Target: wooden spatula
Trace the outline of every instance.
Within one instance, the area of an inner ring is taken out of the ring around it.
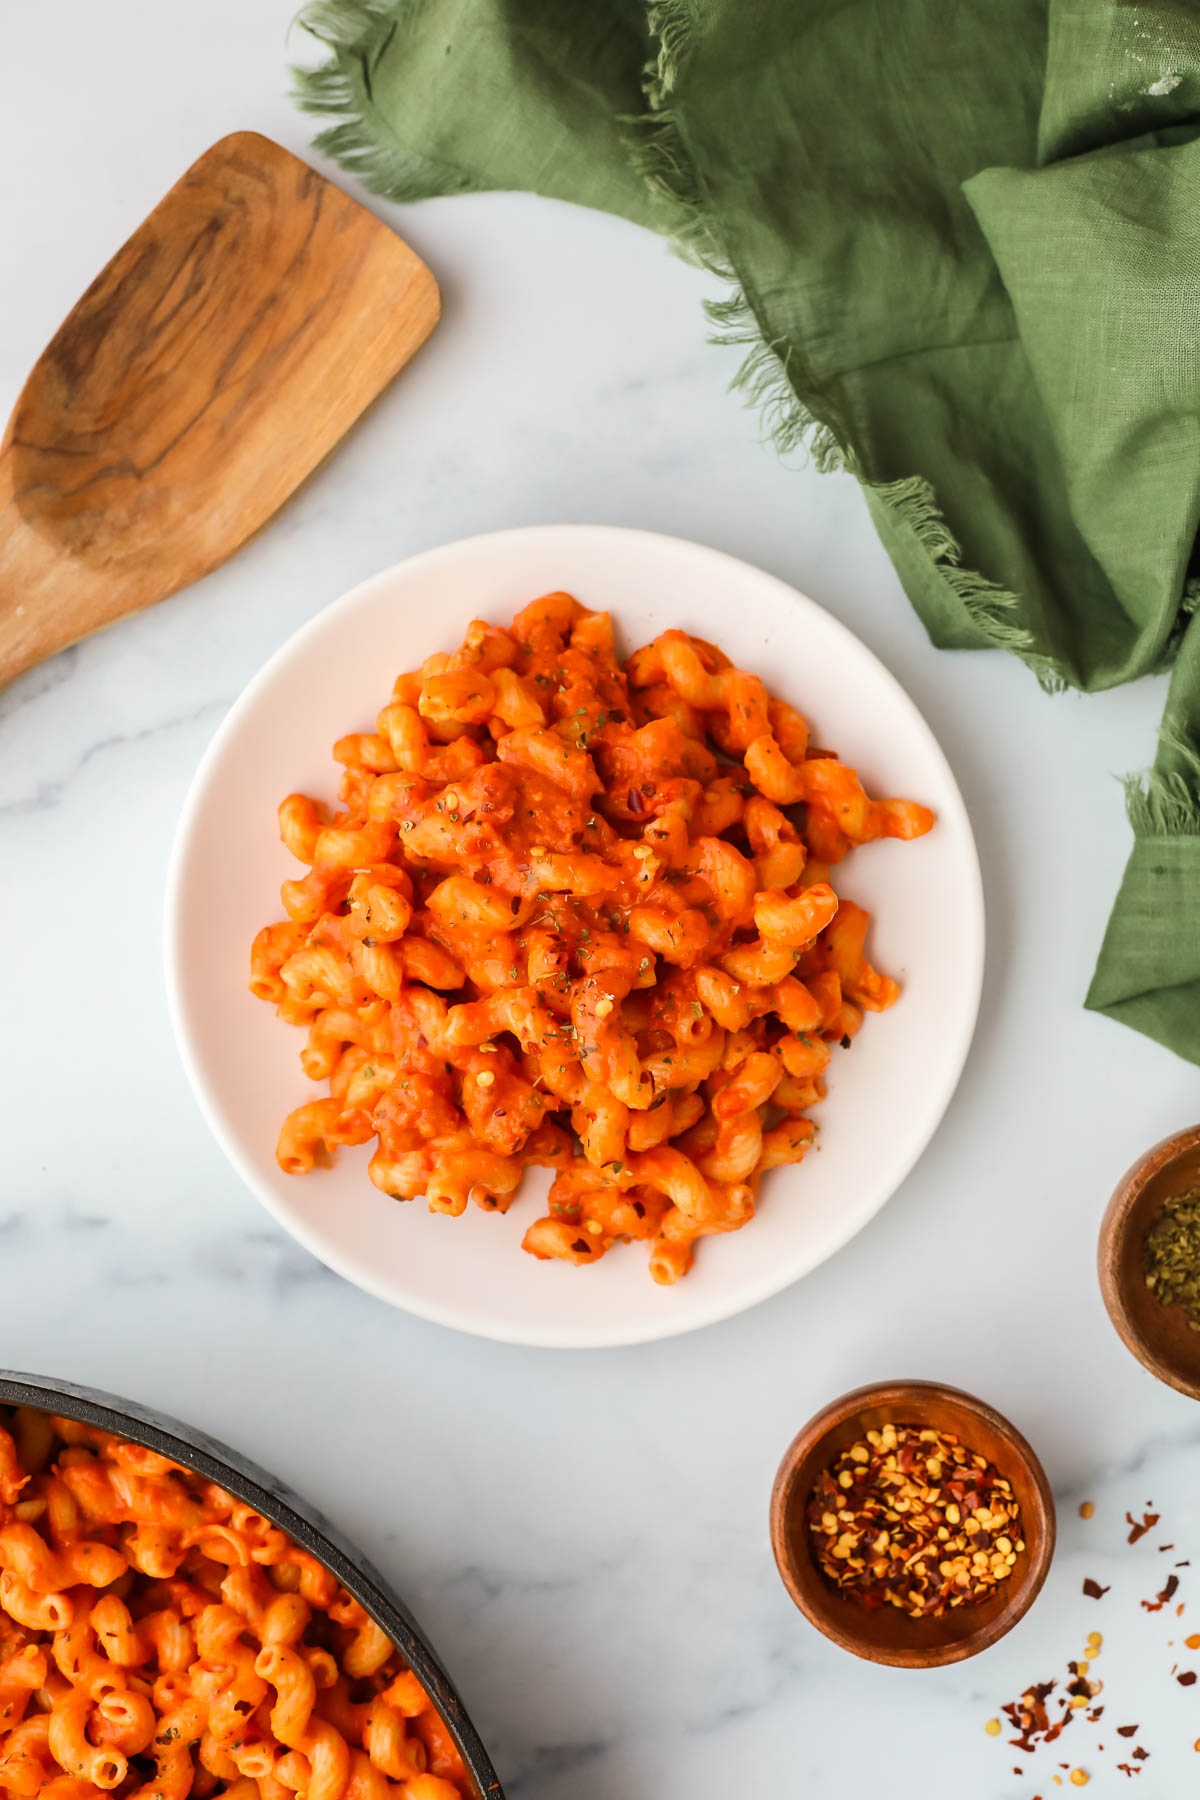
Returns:
[[[197,160],[100,274],[39,358],[18,400],[0,451],[0,685],[77,638],[170,595],[227,559],[285,502],[429,334],[440,313],[437,283],[412,250],[368,212],[288,152],[257,134],[244,131],[221,140]]]

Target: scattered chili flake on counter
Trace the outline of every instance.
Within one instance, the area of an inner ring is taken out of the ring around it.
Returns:
[[[1031,1684],[1018,1700],[1001,1707],[1016,1733],[1008,1742],[1028,1754],[1055,1741],[1066,1727],[1081,1716],[1090,1724],[1097,1724],[1106,1709],[1094,1703],[1105,1684],[1088,1678],[1105,1639],[1099,1631],[1088,1632],[1084,1660],[1067,1663],[1068,1675],[1061,1688],[1055,1680]],[[1123,1743],[1111,1747],[1120,1754],[1121,1749],[1131,1759],[1114,1765],[1126,1778],[1141,1774],[1152,1753],[1143,1745],[1131,1742],[1141,1730],[1137,1723],[1108,1726]],[[1181,1578],[1173,1572],[1154,1598],[1139,1601],[1145,1613],[1157,1614],[1173,1603],[1176,1618],[1185,1612],[1185,1601],[1178,1599]],[[1153,1502],[1148,1502],[1139,1522],[1130,1511],[1125,1514],[1129,1544],[1136,1546],[1158,1522],[1160,1515],[1151,1510]],[[1170,1665],[1167,1677],[1188,1691],[1200,1681],[1200,1671]],[[1111,1590],[1089,1577],[1082,1582],[1083,1594],[1098,1600]],[[1072,1768],[1067,1780],[1081,1786],[1091,1778],[1085,1771]],[[1200,1650],[1200,1630],[1181,1640],[1191,1652]],[[1176,1571],[1191,1566],[1187,1558],[1175,1562]],[[1104,1743],[1094,1743],[1095,1752],[1103,1755]],[[1061,1777],[1051,1774],[1050,1780],[1061,1787]],[[1159,1550],[1172,1550],[1175,1544],[1157,1546]],[[1200,1754],[1200,1737],[1192,1748]],[[1172,1648],[1177,1640],[1168,1639],[1165,1646]]]
[[[1168,1576],[1166,1584],[1152,1602],[1144,1599],[1139,1603],[1144,1610],[1151,1613],[1161,1611],[1166,1604],[1172,1599],[1179,1586],[1179,1577],[1173,1573]]]
[[[1060,1733],[1066,1720],[1052,1726],[1050,1722],[1046,1702],[1056,1685],[1053,1681],[1033,1685],[1023,1693],[1019,1700],[1004,1705],[1002,1710],[1020,1735],[1009,1742],[1026,1753],[1031,1752],[1039,1741],[1052,1742]]]
[[[1127,1540],[1130,1545],[1135,1544],[1159,1522],[1160,1515],[1156,1513],[1144,1512],[1142,1523],[1138,1524],[1127,1510],[1125,1517],[1127,1522],[1131,1527]]]
[[[1025,1546],[1020,1533],[1020,1511],[1009,1483],[984,1456],[963,1445],[956,1435],[914,1425],[888,1424],[850,1445],[818,1479],[809,1502],[808,1523],[820,1569],[849,1597],[871,1609],[890,1604],[915,1617],[939,1616],[949,1607],[981,1600],[1009,1576]]]

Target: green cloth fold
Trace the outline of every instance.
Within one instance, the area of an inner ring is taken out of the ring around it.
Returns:
[[[727,285],[709,309],[722,339],[746,345],[742,382],[782,447],[806,441],[820,467],[853,470],[906,592],[939,646],[1010,648],[1048,685],[1101,689],[1175,663],[1157,760],[1145,786],[1129,786],[1134,845],[1086,1002],[1200,1063],[1200,644],[1195,553],[1200,487],[1200,5],[1167,0],[656,0],[320,0],[301,16],[331,50],[327,63],[298,77],[301,104],[332,119],[317,142],[372,187],[394,198],[518,187],[618,213],[668,236]]]

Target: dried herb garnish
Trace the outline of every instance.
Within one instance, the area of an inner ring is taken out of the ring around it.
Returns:
[[[1191,1328],[1200,1332],[1200,1183],[1183,1194],[1169,1197],[1146,1231],[1143,1248],[1146,1284],[1164,1305],[1181,1305]]]

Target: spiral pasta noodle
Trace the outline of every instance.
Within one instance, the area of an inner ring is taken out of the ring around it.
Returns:
[[[475,1791],[449,1733],[418,1681],[379,1626],[320,1563],[262,1516],[217,1486],[157,1453],[95,1428],[25,1408],[0,1409],[0,1800],[211,1800],[463,1800]]]
[[[823,1098],[832,1045],[849,1046],[867,1012],[889,1008],[899,991],[865,956],[868,914],[833,889],[833,871],[851,848],[881,837],[916,838],[932,828],[933,813],[912,801],[870,798],[852,768],[810,742],[806,719],[710,644],[673,629],[619,664],[610,617],[556,592],[525,606],[507,631],[476,620],[459,648],[399,677],[373,731],[349,734],[333,747],[344,771],[338,812],[296,793],[279,807],[280,835],[307,872],[281,889],[286,917],[259,932],[251,956],[251,990],[308,1033],[301,1066],[329,1092],[294,1109],[280,1133],[276,1156],[285,1172],[304,1175],[344,1146],[374,1143],[369,1178],[396,1200],[425,1197],[432,1211],[459,1216],[470,1203],[506,1212],[529,1163],[554,1169],[548,1213],[525,1232],[524,1247],[537,1257],[592,1265],[618,1240],[646,1240],[653,1279],[669,1284],[688,1272],[699,1239],[742,1228],[753,1216],[762,1173],[802,1158],[814,1137],[808,1110]]]

